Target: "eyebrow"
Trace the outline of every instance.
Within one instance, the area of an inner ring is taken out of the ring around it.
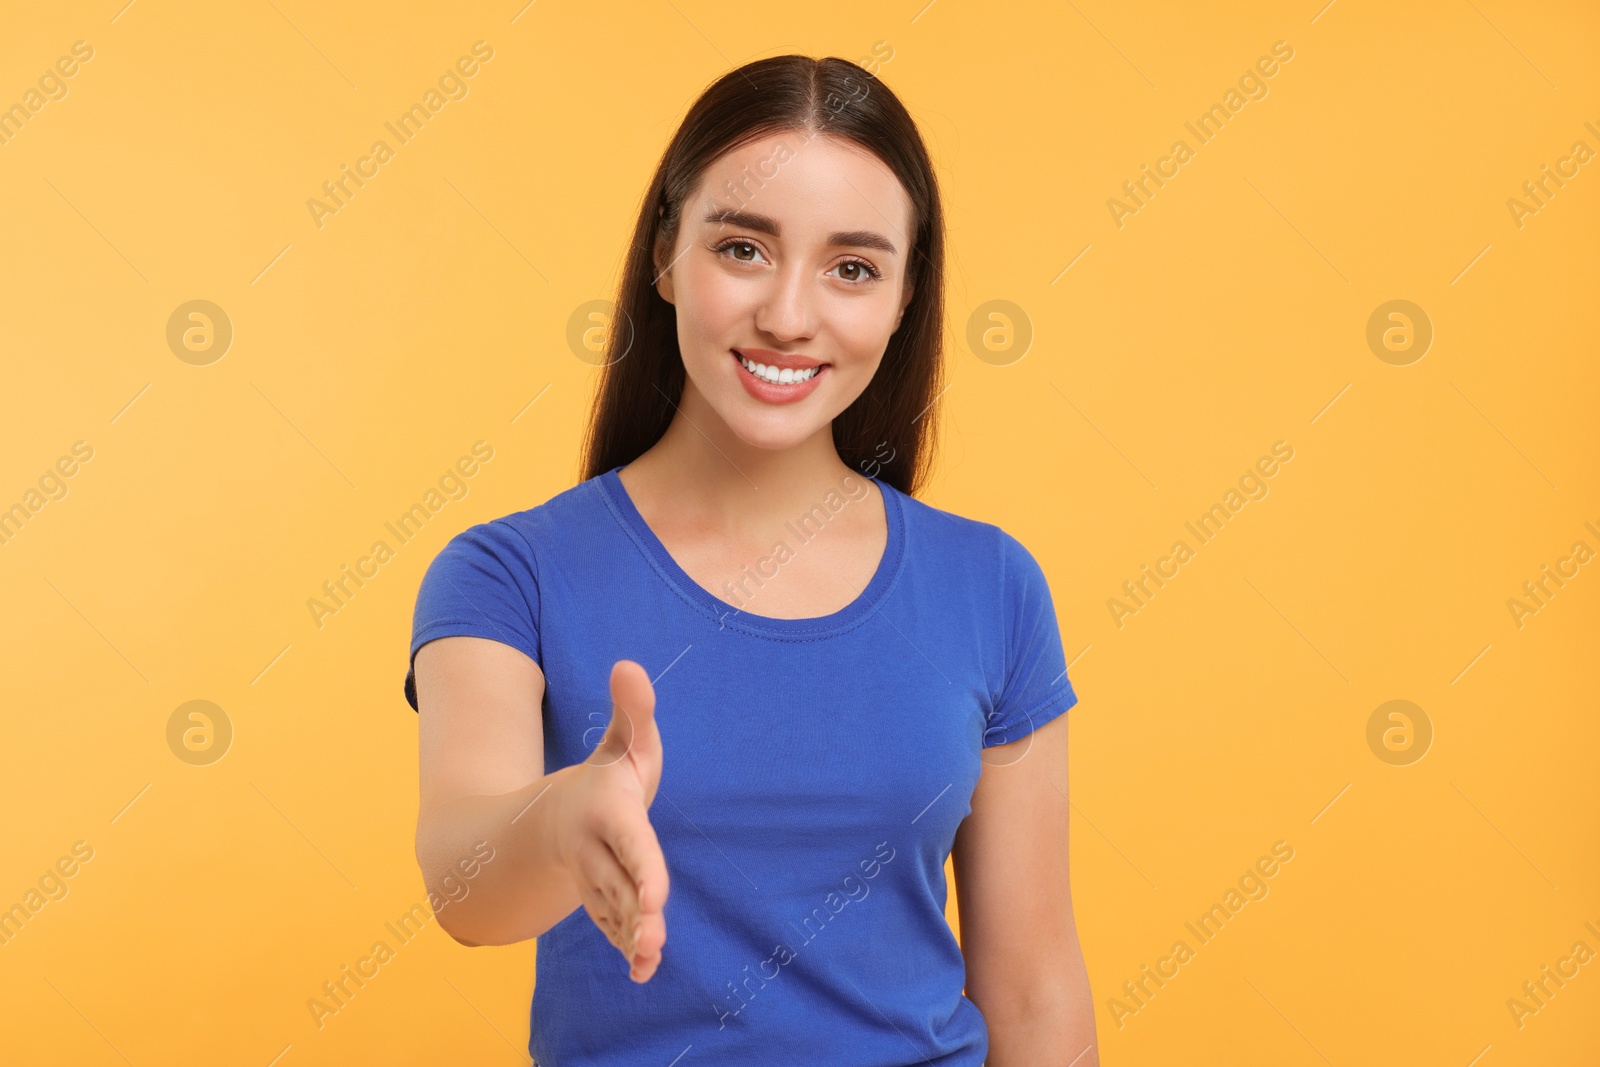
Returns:
[[[722,224],[765,233],[775,237],[781,237],[780,226],[776,221],[765,215],[733,209],[712,210],[703,220],[709,224]],[[887,238],[873,231],[858,230],[833,232],[827,238],[830,245],[878,249],[894,255],[898,250]]]

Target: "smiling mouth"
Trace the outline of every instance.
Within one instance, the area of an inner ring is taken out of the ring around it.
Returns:
[[[765,384],[783,386],[800,385],[810,381],[819,375],[831,365],[824,363],[812,368],[796,370],[786,368],[782,369],[751,360],[734,351],[733,355],[747,373]]]

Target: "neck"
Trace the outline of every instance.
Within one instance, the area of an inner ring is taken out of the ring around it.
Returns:
[[[840,458],[833,443],[831,423],[799,443],[781,448],[763,448],[740,439],[689,382],[683,397],[663,438],[621,472],[625,487],[643,511],[652,508],[693,515],[695,522],[737,535],[761,533],[805,513],[831,491],[858,498],[874,490],[865,474],[851,470]]]

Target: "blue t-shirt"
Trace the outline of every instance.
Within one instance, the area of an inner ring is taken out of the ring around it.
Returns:
[[[714,597],[679,567],[639,514],[617,475],[620,466],[561,492],[542,505],[469,528],[453,538],[429,565],[418,592],[410,654],[437,637],[471,634],[517,647],[540,665],[546,679],[543,715],[545,772],[585,760],[611,720],[610,672],[623,657],[643,664],[654,684],[664,769],[649,814],[668,866],[667,938],[655,976],[642,985],[629,980],[627,962],[581,907],[538,937],[528,1052],[543,1067],[635,1067],[639,1064],[980,1067],[989,1048],[986,1021],[965,994],[964,958],[946,918],[945,865],[981,771],[980,749],[1021,738],[1076,704],[1046,578],[1026,547],[998,527],[934,508],[881,482],[889,539],[876,573],[854,601],[834,614],[802,620],[763,617],[758,582],[786,580],[781,567],[845,507],[871,506],[865,478],[848,474],[812,511],[790,523],[770,557],[753,562],[742,586]],[[407,671],[405,697],[416,708],[414,675]]]

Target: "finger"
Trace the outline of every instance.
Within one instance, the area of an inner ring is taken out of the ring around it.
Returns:
[[[626,928],[637,915],[639,908],[637,888],[609,848],[597,839],[585,873],[598,891],[602,893],[620,927]]]
[[[659,841],[647,817],[635,822],[629,822],[620,826],[606,839],[621,869],[631,881],[627,890],[635,906],[630,919],[638,924],[634,929],[634,954],[641,962],[658,963],[661,949],[666,939],[664,908],[670,889],[670,879]]]
[[[600,765],[609,765],[622,759],[637,745],[648,745],[647,739],[654,733],[651,728],[655,704],[655,694],[647,673],[641,665],[631,660],[619,660],[614,664],[610,680],[613,709],[611,724],[588,761]]]
[[[668,887],[668,877],[664,858],[658,838],[647,816],[640,810],[637,815],[622,819],[608,827],[603,837],[629,881],[629,889],[641,911],[659,912],[664,908]]]
[[[622,951],[619,941],[621,926],[609,905],[594,886],[581,887],[579,891],[585,911],[600,930]]]
[[[666,927],[664,915],[659,913],[646,913],[641,918],[632,961],[634,972],[640,976],[637,980],[646,980],[660,964],[666,937]]]
[[[630,954],[632,933],[639,911],[638,895],[634,883],[614,854],[601,838],[595,836],[580,850],[577,857],[577,883],[586,907],[599,925],[625,955]]]
[[[584,909],[595,925],[613,946],[625,959],[632,960],[634,954],[630,951],[628,926],[617,919],[601,896],[592,889],[582,895],[584,902]]]
[[[586,904],[585,911],[590,916],[596,927],[602,931],[610,942],[620,951],[626,955],[626,950],[622,942],[619,926],[609,912],[602,907],[597,909]],[[594,899],[591,892],[590,899]]]

